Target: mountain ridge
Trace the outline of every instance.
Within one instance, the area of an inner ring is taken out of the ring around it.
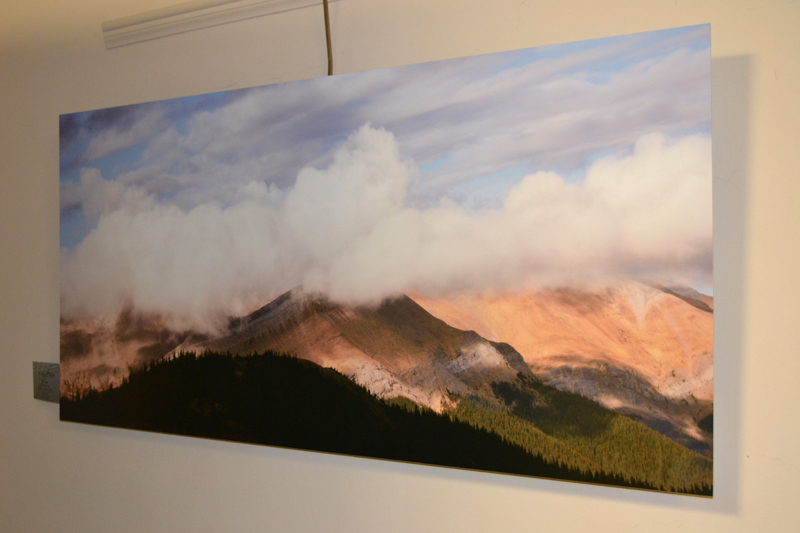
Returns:
[[[699,427],[699,422],[711,413],[713,406],[713,299],[690,289],[674,288],[631,281],[596,290],[572,288],[550,289],[509,294],[460,295],[449,299],[434,299],[412,295],[423,308],[453,326],[476,331],[487,339],[506,341],[521,354],[533,372],[544,382],[561,390],[580,394],[616,411],[636,419],[689,447],[710,454],[714,437]]]
[[[512,381],[518,373],[532,374],[521,355],[510,346],[500,345],[501,350],[472,331],[461,331],[432,316],[410,298],[404,295],[387,299],[377,307],[348,307],[336,304],[321,295],[308,294],[296,287],[247,316],[232,322],[228,332],[218,337],[199,342],[184,342],[171,351],[168,357],[187,352],[201,354],[208,351],[242,355],[267,350],[290,354],[336,370],[350,377],[380,398],[406,397],[437,412],[455,405],[450,396],[491,395],[488,384],[494,381]]]

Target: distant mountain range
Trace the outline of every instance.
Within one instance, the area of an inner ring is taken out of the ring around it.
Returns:
[[[203,341],[190,337],[173,349],[170,356],[183,352],[202,353],[208,351],[243,355],[267,350],[294,355],[342,372],[380,398],[404,397],[439,412],[472,395],[493,399],[492,382],[512,382],[518,373],[533,375],[559,390],[579,394],[641,422],[688,448],[711,455],[713,434],[699,427],[713,412],[713,299],[687,289],[673,289],[630,282],[603,291],[551,290],[509,295],[462,296],[451,300],[402,296],[385,300],[378,308],[346,307],[295,288],[252,314],[232,321],[226,333]]]
[[[447,433],[447,420],[496,435],[506,443],[548,465],[563,465],[556,477],[692,492],[710,493],[713,434],[713,300],[687,289],[664,288],[632,282],[599,291],[564,289],[508,295],[486,295],[441,299],[402,296],[386,299],[377,307],[339,305],[322,296],[295,288],[247,316],[231,319],[224,331],[213,336],[171,332],[161,321],[128,312],[114,320],[62,323],[62,418],[70,420],[367,455],[441,464],[485,464],[472,455],[462,463],[428,459],[424,454],[392,455],[381,445],[372,452],[363,452],[359,444],[334,444],[313,428],[327,420],[309,399],[324,396],[320,391],[296,394],[292,387],[263,384],[273,391],[249,391],[259,399],[274,393],[294,415],[291,423],[273,403],[262,404],[287,424],[273,437],[247,425],[240,396],[207,396],[242,380],[256,384],[242,372],[263,372],[262,363],[222,363],[227,356],[239,361],[281,353],[338,372],[386,406],[375,405],[366,410],[406,422],[413,435],[425,435],[424,427],[392,411],[397,405],[413,412],[440,413],[444,421],[428,421]],[[195,371],[213,381],[211,367],[229,368],[218,386],[191,384]],[[187,391],[174,407],[163,389],[179,384]],[[307,426],[311,440],[293,440],[295,423]],[[333,386],[342,401],[351,394],[324,380],[324,387]],[[406,443],[415,450],[421,445],[414,437]],[[373,424],[358,416],[351,424]],[[308,408],[310,419],[297,419]],[[342,433],[336,442],[352,440]],[[300,367],[292,379],[302,380]],[[189,357],[193,362],[174,366]]]

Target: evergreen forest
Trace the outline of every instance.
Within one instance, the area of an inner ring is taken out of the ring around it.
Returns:
[[[553,389],[521,373],[513,383],[492,383],[496,402],[477,397],[461,398],[452,410],[439,414],[400,397],[384,401],[336,371],[302,359],[266,352],[249,356],[213,353],[200,356],[190,353],[152,363],[133,371],[121,386],[102,391],[91,391],[75,398],[61,398],[61,420],[325,452],[477,470],[702,495],[712,494],[711,461],[630,419],[614,413],[585,398]]]

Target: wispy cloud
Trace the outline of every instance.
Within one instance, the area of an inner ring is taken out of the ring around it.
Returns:
[[[88,113],[80,124],[62,128],[66,139],[82,139],[81,161],[114,158],[103,171],[107,179],[128,178],[136,172],[138,184],[156,195],[166,174],[182,186],[169,199],[186,209],[207,201],[227,202],[230,187],[256,180],[290,189],[301,167],[328,165],[335,147],[352,131],[367,122],[394,132],[403,152],[424,168],[408,200],[423,205],[433,203],[454,186],[513,168],[521,175],[543,169],[580,174],[598,151],[628,150],[641,135],[657,132],[670,135],[702,130],[710,133],[710,65],[706,27],[681,31],[657,32],[597,41],[518,51],[281,84],[234,92],[230,99],[215,95],[121,108],[113,113]],[[140,144],[145,148],[141,157],[125,156],[125,149]],[[63,153],[73,153],[69,142],[62,143]],[[433,170],[426,170],[431,163],[445,160]]]

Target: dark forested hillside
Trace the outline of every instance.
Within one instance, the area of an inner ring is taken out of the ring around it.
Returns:
[[[77,399],[61,398],[61,416],[63,420],[353,455],[490,471],[663,490],[659,484],[603,468],[597,458],[568,450],[573,447],[546,435],[544,440],[566,451],[562,454],[544,454],[503,432],[488,431],[489,425],[421,409],[409,408],[410,402],[382,401],[341,374],[308,361],[269,353],[243,357],[219,354],[185,354],[168,361],[157,362],[133,373],[121,386],[101,392],[90,392]],[[699,487],[680,487],[679,492],[693,492]],[[578,460],[563,460],[569,452]]]
[[[584,397],[548,387],[533,377],[520,374],[515,382],[496,382],[491,385],[499,401],[496,405],[474,398],[462,400],[453,413],[456,418],[493,431],[503,436],[505,440],[522,446],[527,450],[540,454],[546,459],[594,472],[611,472],[630,480],[639,480],[666,490],[683,492],[697,490],[707,494],[713,482],[712,464],[711,460],[676,443],[636,421],[607,409]]]

